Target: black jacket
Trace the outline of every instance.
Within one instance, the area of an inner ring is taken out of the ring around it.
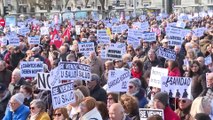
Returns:
[[[5,114],[5,111],[11,96],[10,92],[7,90],[6,89],[5,94],[0,101],[0,119],[2,120]]]
[[[107,99],[107,95],[106,91],[97,84],[93,90],[90,90],[90,96],[91,96],[97,100],[97,101],[101,101],[106,103]]]

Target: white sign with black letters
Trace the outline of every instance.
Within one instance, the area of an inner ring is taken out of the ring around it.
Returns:
[[[143,37],[142,38],[144,42],[152,42],[156,41],[156,33],[154,32],[146,32],[148,33],[143,33]]]
[[[71,103],[75,102],[75,96],[73,92],[74,90],[73,82],[69,82],[71,83],[68,83],[52,87],[51,91],[51,95],[52,99],[53,109],[54,109],[58,108],[63,107]]]
[[[168,92],[169,96],[169,97],[176,98],[186,98],[190,99],[191,95],[191,78],[187,77],[177,77],[165,76],[163,77],[162,78],[162,82],[161,91],[163,91]]]
[[[33,37],[28,37],[28,40],[29,44],[40,44],[40,36],[31,36]]]
[[[155,109],[143,108],[139,108],[139,112],[140,120],[147,120],[147,118],[153,116],[154,115],[158,115],[162,117],[163,119],[164,120],[164,113],[163,109]]]
[[[50,73],[46,73],[38,72],[36,79],[37,79],[37,88],[41,90],[51,90],[51,83],[50,85],[51,82],[49,78],[50,77]]]
[[[84,56],[90,56],[88,55],[92,52],[96,52],[95,51],[94,43],[92,42],[80,42],[82,43],[78,43],[79,52],[82,53],[83,53]]]
[[[162,57],[166,59],[167,60],[174,60],[175,62],[176,58],[176,54],[174,50],[161,47],[159,47],[159,49],[157,51],[157,55]]]
[[[43,72],[44,71],[43,66],[43,62],[39,61],[29,61],[25,62],[27,61],[24,61],[20,62],[20,65],[21,77],[36,77],[38,72]]]
[[[128,86],[128,82],[130,78],[131,74],[129,70],[125,70],[121,69],[122,70],[109,70],[108,75],[108,81],[107,85],[108,87],[107,91],[114,92],[127,92]]]
[[[78,76],[78,70],[77,72],[78,68],[78,63],[64,62],[60,62],[59,65],[60,71],[60,75],[59,73],[60,77],[60,80],[75,80]]]
[[[91,80],[91,73],[90,66],[89,65],[81,64],[79,62],[78,67],[78,78],[81,80],[87,80],[87,81]]]
[[[149,86],[160,88],[161,88],[161,77],[166,76],[168,76],[168,69],[155,67],[152,67],[151,70],[150,78],[149,82]]]

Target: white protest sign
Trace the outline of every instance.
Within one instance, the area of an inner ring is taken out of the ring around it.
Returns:
[[[191,78],[187,77],[175,77],[165,76],[163,77],[162,78],[162,82],[161,91],[163,91],[168,92],[169,96],[169,97],[178,98],[189,98],[190,100],[191,94]]]
[[[40,34],[43,35],[49,35],[49,28],[47,27],[41,27],[40,30]]]
[[[78,78],[81,80],[87,80],[87,81],[91,80],[91,73],[90,66],[88,65],[82,64],[78,64]]]
[[[18,30],[18,34],[24,36],[26,36],[29,32],[30,34],[30,29],[26,27],[24,27],[19,29]]]
[[[146,15],[141,15],[140,18],[142,21],[146,20]]]
[[[10,37],[8,38],[9,40],[9,45],[19,46],[20,42],[20,39],[17,37]]]
[[[96,52],[95,51],[94,43],[92,42],[81,42],[83,43],[78,43],[79,52],[82,53],[83,53],[84,56],[90,56],[88,55],[92,52]]]
[[[122,29],[121,26],[112,26],[112,33],[122,33]]]
[[[3,45],[7,45],[8,41],[9,41],[7,37],[4,37],[0,38],[0,44]]]
[[[155,115],[160,115],[163,119],[164,120],[164,113],[163,109],[155,109],[143,108],[139,108],[139,112],[140,120],[147,120],[147,118],[152,116]]]
[[[98,41],[97,39],[98,44],[109,44],[110,42],[110,37],[108,36],[98,36]]]
[[[111,46],[107,48],[106,55],[107,58],[110,59],[114,59],[112,60],[117,59],[122,59],[123,52],[124,52],[122,47],[118,47],[117,44],[113,44],[113,46],[111,43]]]
[[[175,22],[171,22],[173,23],[169,23],[168,22],[167,27],[174,27],[178,24]]]
[[[107,36],[107,34],[106,30],[97,30],[97,37],[98,37],[101,36],[99,37],[103,36]]]
[[[141,28],[141,22],[133,22],[132,26],[134,27],[132,28],[137,28],[137,29]]]
[[[43,66],[43,62],[39,61],[29,61],[25,62],[27,61],[24,61],[20,62],[20,65],[21,77],[36,77],[38,72],[43,72],[44,71]]]
[[[106,54],[107,50],[105,49],[101,49],[99,56],[103,59],[107,59]]]
[[[68,83],[52,87],[51,92],[52,101],[53,107],[54,109],[58,108],[63,107],[73,102],[75,102],[75,96],[73,92],[74,89],[73,82],[69,82],[71,83]]]
[[[176,45],[180,46],[182,43],[183,42],[182,29],[173,27],[167,27],[166,30],[167,39],[169,40],[168,44],[171,46],[175,46]]]
[[[59,72],[60,78],[60,80],[75,80],[78,76],[78,70],[77,72],[78,68],[78,63],[64,62],[60,62],[59,65],[60,74]]]
[[[210,54],[209,56],[205,57],[205,65],[208,65],[212,63],[212,58]]]
[[[206,29],[207,28],[202,27],[202,28],[193,29],[192,32],[193,30],[193,35],[198,36],[196,37],[200,37],[203,36]]]
[[[32,36],[27,38],[29,39],[28,40],[29,44],[40,44],[40,36]]]
[[[191,29],[182,29],[182,33],[183,37],[186,37],[186,35],[192,32]]]
[[[51,84],[49,77],[50,77],[50,73],[46,73],[38,72],[37,75],[36,80],[37,78],[37,88],[41,90],[51,90],[51,87],[50,82]]]
[[[187,15],[183,13],[182,12],[178,18],[178,20],[187,20],[188,21],[189,20],[188,15]]]
[[[181,21],[177,21],[176,27],[185,28],[186,24],[185,22]]]
[[[143,31],[148,31],[149,29],[149,24],[147,20],[146,22],[142,22],[141,24],[141,28],[139,28]]]
[[[131,36],[128,36],[127,39],[127,44],[132,45],[134,47],[132,48],[137,48],[140,44],[140,42],[138,38],[135,38]]]
[[[26,25],[26,23],[24,22],[17,22],[17,26],[21,28],[24,28]]]
[[[124,70],[120,69],[122,70],[109,70],[108,75],[108,82],[107,84],[108,88],[107,90],[111,92],[126,92],[128,88],[128,82],[130,78],[131,74],[129,70]]]
[[[61,84],[60,77],[60,71],[59,67],[57,67],[55,68],[50,71],[50,75],[49,80],[51,81],[50,85],[52,86],[56,86]]]
[[[128,29],[128,36],[142,38],[143,37],[142,34],[143,36],[143,31],[138,29]]]
[[[157,52],[157,55],[162,57],[166,59],[167,60],[174,60],[175,62],[176,58],[176,54],[174,50],[161,47],[160,46]]]
[[[148,33],[143,33],[142,35],[143,37],[142,38],[144,42],[152,42],[156,41],[156,33],[154,32],[146,32]]]
[[[129,29],[129,26],[126,24],[121,24],[120,26],[123,32],[124,31],[126,30]]]
[[[168,76],[168,69],[155,67],[152,67],[151,70],[150,78],[149,82],[149,86],[160,88],[161,88],[161,77],[166,76]]]

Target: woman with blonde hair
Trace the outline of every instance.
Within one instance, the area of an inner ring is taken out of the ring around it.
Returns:
[[[72,103],[70,103],[67,107],[69,115],[69,117],[73,120],[78,120],[80,117],[80,104],[84,98],[84,96],[82,92],[78,89],[76,90],[74,90],[75,99],[76,101]]]
[[[199,113],[205,113],[209,115],[211,112],[211,107],[210,100],[206,97],[197,97],[193,102],[192,104],[190,113],[193,118],[195,118],[196,114]]]

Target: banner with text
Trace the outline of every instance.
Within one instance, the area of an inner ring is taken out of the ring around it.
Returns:
[[[148,33],[143,33],[142,36],[143,41],[146,42],[152,42],[156,41],[156,33],[154,32],[146,32]]]
[[[107,85],[108,85],[107,91],[114,92],[127,92],[128,86],[128,82],[131,76],[131,74],[129,70],[109,70],[108,77],[108,81]]]
[[[151,70],[150,78],[149,82],[149,86],[160,88],[161,88],[161,77],[166,76],[168,76],[168,69],[155,67],[152,67]]]
[[[140,120],[147,120],[147,118],[152,116],[155,115],[160,115],[163,119],[164,120],[164,114],[163,109],[155,109],[143,108],[139,108],[139,112]]]
[[[43,70],[43,62],[39,61],[29,61],[25,62],[27,61],[24,61],[20,62],[20,65],[21,77],[36,77],[38,72],[43,72],[44,68]]]
[[[35,44],[33,45],[37,44],[40,44],[40,36],[31,36],[33,37],[28,37],[28,43],[31,44]]]
[[[75,96],[73,92],[74,90],[73,82],[69,82],[71,83],[68,83],[57,86],[52,87],[51,92],[52,101],[53,107],[54,109],[58,108],[63,107],[73,102],[75,102]]]
[[[88,55],[92,52],[96,52],[95,51],[94,43],[92,42],[80,42],[82,43],[78,43],[79,52],[82,53],[83,53],[84,56],[90,56]]]
[[[167,60],[171,60],[175,61],[176,59],[176,52],[174,50],[161,47],[159,47],[159,49],[157,51],[157,55],[166,59]]]
[[[190,100],[191,94],[191,78],[187,77],[177,77],[163,76],[162,78],[162,82],[161,91],[163,91],[168,92],[169,96],[169,97],[176,98],[189,98]]]

